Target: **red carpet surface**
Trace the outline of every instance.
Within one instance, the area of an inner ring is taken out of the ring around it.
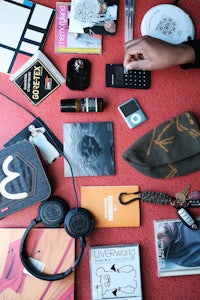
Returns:
[[[183,189],[187,184],[191,184],[191,191],[200,189],[199,171],[173,179],[157,179],[148,177],[138,172],[123,160],[122,154],[130,145],[147,132],[168,119],[186,111],[191,111],[200,123],[200,116],[199,101],[200,97],[199,84],[199,70],[183,70],[179,66],[160,71],[152,71],[151,76],[151,88],[147,90],[109,88],[105,86],[105,64],[110,63],[122,64],[124,55],[124,1],[120,1],[118,17],[117,32],[115,36],[103,36],[103,50],[101,55],[73,54],[55,54],[54,50],[55,32],[55,20],[46,41],[43,51],[65,77],[67,62],[73,57],[86,58],[91,62],[91,80],[89,88],[83,91],[70,90],[64,84],[37,106],[32,105],[28,100],[9,79],[9,75],[0,73],[0,91],[10,97],[41,118],[63,143],[63,123],[113,121],[114,136],[115,176],[77,177],[75,180],[80,205],[80,194],[81,186],[120,185],[138,185],[141,191],[147,190],[167,193],[172,196]],[[153,222],[155,220],[177,218],[176,209],[169,205],[157,205],[141,202],[141,227],[132,228],[95,229],[86,240],[87,244],[82,261],[76,269],[75,300],[90,300],[89,251],[89,246],[120,244],[139,243],[141,252],[141,267],[143,296],[145,300],[165,299],[170,300],[190,300],[199,299],[199,275],[159,278],[157,274]],[[1,134],[0,142],[1,148],[14,135],[32,121],[31,116],[1,96],[0,114]],[[70,207],[75,207],[74,195],[70,178],[64,178],[64,166],[62,157],[46,169],[52,188],[52,193],[66,199]],[[60,113],[60,99],[77,97],[103,97],[106,105],[103,113]],[[137,99],[147,117],[147,121],[134,129],[129,129],[119,113],[116,106],[133,97]],[[26,227],[37,215],[38,204],[0,220],[0,227]],[[196,37],[200,38],[200,0],[180,0],[178,5],[190,15],[195,25]],[[140,36],[140,24],[143,16],[153,5],[172,2],[146,1],[137,0],[134,23],[134,37]],[[52,0],[35,2],[55,8],[56,2]],[[200,216],[200,209],[196,208],[192,210],[195,216]],[[77,254],[79,251],[79,244],[77,240]]]

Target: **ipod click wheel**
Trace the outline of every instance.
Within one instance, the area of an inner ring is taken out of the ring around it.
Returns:
[[[146,121],[147,119],[147,118],[139,105],[135,98],[132,98],[130,99],[118,106],[118,109],[124,119],[129,127],[129,128],[133,128]]]
[[[144,35],[148,35],[152,37],[160,39],[173,44],[179,44],[185,42],[189,40],[193,40],[195,35],[195,28],[193,23],[189,15],[184,11],[180,8],[174,5],[168,4],[162,4],[153,7],[145,14],[142,20],[141,25],[141,33],[144,37]]]

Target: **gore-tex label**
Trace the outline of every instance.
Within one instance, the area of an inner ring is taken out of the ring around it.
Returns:
[[[33,65],[19,76],[15,81],[15,82],[32,103],[36,105],[49,95],[52,91],[60,85],[58,81],[55,78],[45,67],[38,59]]]

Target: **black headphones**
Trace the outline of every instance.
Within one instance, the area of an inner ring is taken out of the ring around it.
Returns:
[[[70,162],[64,153],[63,153],[54,140],[54,135],[48,128],[47,133],[48,137],[52,144],[56,147],[58,151],[65,159],[68,163],[71,172],[72,184],[74,190],[76,206],[74,209],[69,209],[66,203],[61,198],[57,197],[52,197],[47,200],[43,201],[40,206],[38,212],[38,216],[36,219],[32,220],[30,224],[27,228],[21,240],[20,249],[20,258],[22,263],[29,273],[38,278],[43,280],[52,281],[59,280],[64,278],[73,272],[80,261],[83,255],[86,244],[85,237],[89,235],[93,231],[94,227],[94,222],[92,214],[87,210],[83,208],[78,208],[78,199],[74,179],[73,171]],[[32,264],[29,258],[25,248],[25,243],[30,232],[32,228],[40,222],[42,222],[44,226],[51,228],[56,228],[64,223],[64,227],[67,233],[72,237],[80,240],[80,252],[73,266],[64,272],[57,274],[47,274],[40,271]],[[39,118],[38,118],[31,112],[23,106],[1,92],[0,94],[8,100],[24,110],[37,120],[43,126],[47,127],[45,123]]]
[[[83,208],[79,208],[69,209],[66,203],[61,198],[57,197],[52,197],[47,200],[43,201],[40,206],[38,212],[38,217],[32,221],[26,230],[21,240],[20,249],[20,258],[22,263],[29,273],[38,278],[43,280],[52,281],[59,280],[64,278],[73,272],[80,261],[83,255],[86,244],[85,237],[89,235],[92,231],[94,227],[94,221],[92,216],[90,212]],[[51,228],[55,228],[59,226],[64,223],[64,227],[67,233],[72,237],[80,240],[80,252],[73,266],[64,272],[57,274],[47,274],[42,272],[35,268],[33,264],[30,261],[28,256],[26,252],[25,245],[26,240],[32,228],[40,222],[42,222],[44,226]]]

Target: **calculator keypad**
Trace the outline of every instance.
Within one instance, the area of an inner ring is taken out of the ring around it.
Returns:
[[[142,70],[130,70],[124,69],[123,65],[115,64],[106,64],[106,87],[128,88],[142,89],[146,89],[150,88],[150,71]]]
[[[147,71],[143,70],[130,70],[126,72],[124,72],[124,86],[128,88],[135,88],[144,89],[148,87],[149,87],[149,80],[148,76]]]

